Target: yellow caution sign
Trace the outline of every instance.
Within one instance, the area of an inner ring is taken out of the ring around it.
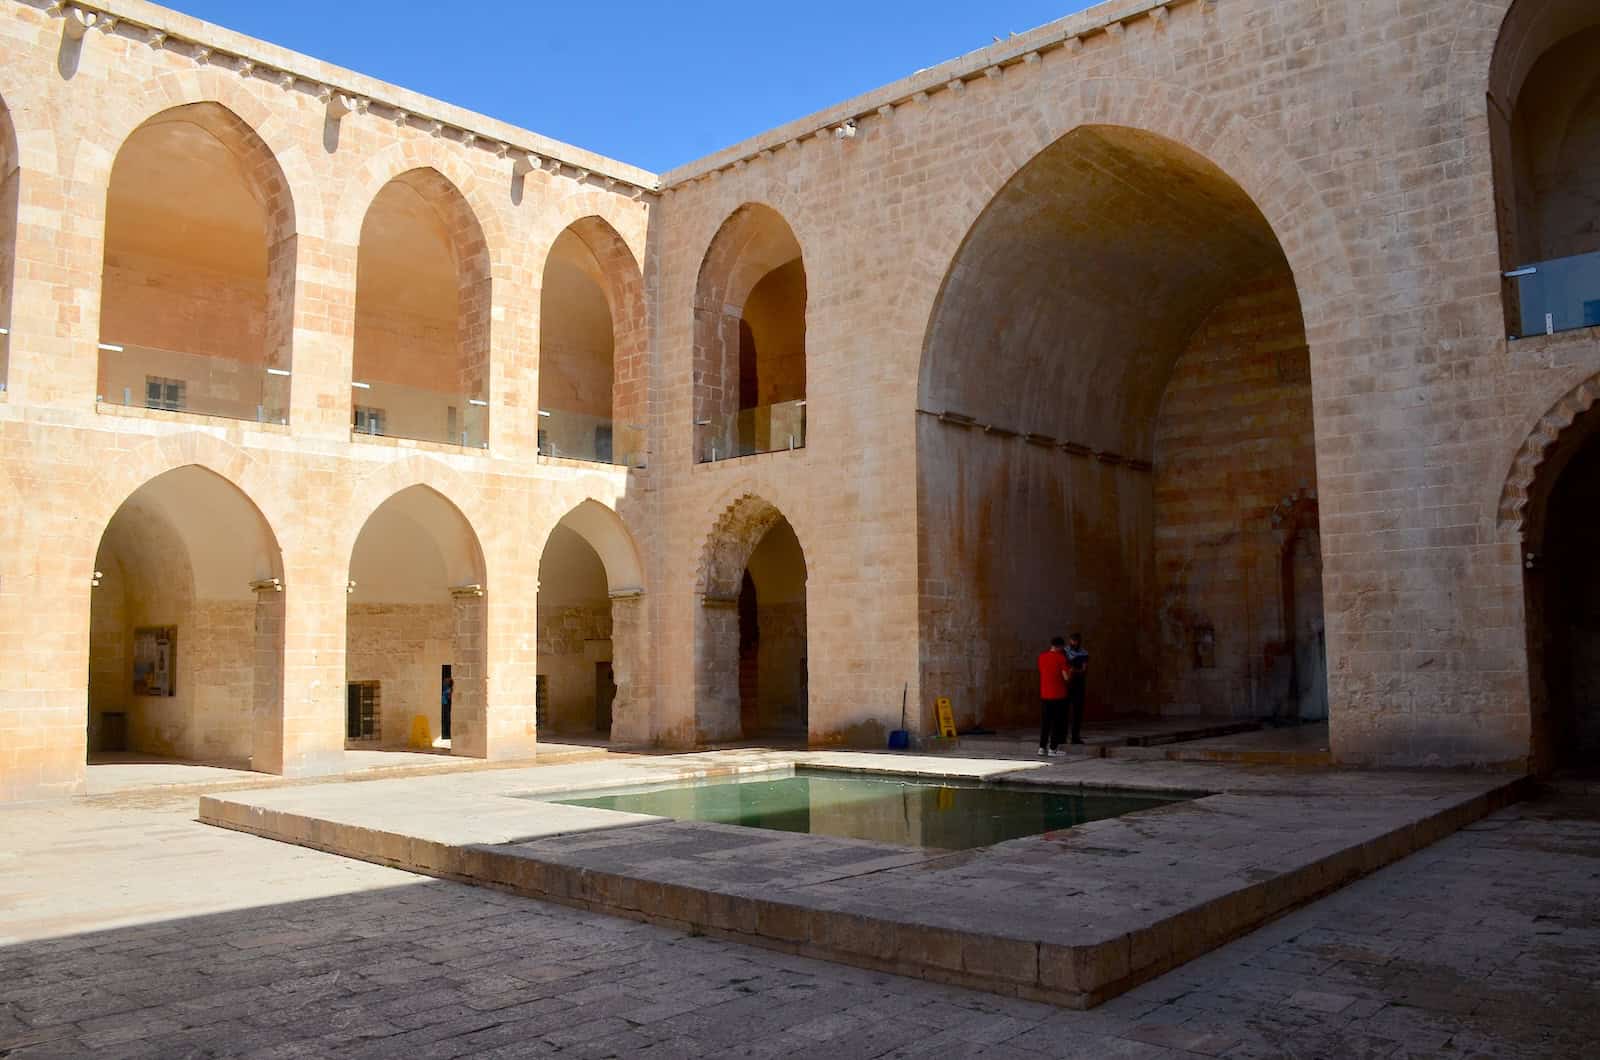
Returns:
[[[936,711],[940,734],[941,738],[956,738],[957,732],[953,712],[953,706],[950,698],[941,696],[936,701]]]
[[[409,743],[411,747],[419,749],[428,749],[432,743],[431,730],[429,722],[426,716],[419,714],[413,716],[409,738]]]

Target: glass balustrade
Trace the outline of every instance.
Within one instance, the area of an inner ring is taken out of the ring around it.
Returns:
[[[101,403],[279,424],[288,422],[290,390],[289,371],[226,357],[176,351],[128,343],[102,342],[99,347],[98,399]]]
[[[697,424],[699,462],[710,462],[771,452],[804,448],[806,439],[806,400],[788,402],[748,409]]]
[[[643,467],[645,463],[645,430],[641,425],[615,424],[611,419],[556,409],[540,409],[539,413],[537,444],[540,455],[632,467]]]
[[[1520,321],[1520,330],[1512,338],[1523,338],[1600,325],[1600,252],[1547,261],[1513,270],[1505,275],[1513,283],[1514,317]]]
[[[352,387],[352,435],[411,439],[474,448],[487,448],[487,402],[482,399],[400,384],[372,380],[353,382]]]

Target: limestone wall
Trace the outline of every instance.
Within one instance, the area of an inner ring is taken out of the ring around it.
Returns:
[[[441,667],[454,662],[454,610],[451,604],[351,604],[347,621],[346,682],[378,681],[381,687],[379,732],[376,742],[385,748],[428,747],[441,735]],[[426,725],[427,739],[421,741],[417,718]]]
[[[1168,383],[1155,442],[1155,609],[1145,633],[1151,647],[1148,663],[1158,680],[1153,700],[1163,711],[1228,716],[1299,716],[1291,707],[1294,647],[1285,581],[1294,566],[1286,560],[1302,509],[1311,515],[1306,528],[1315,531],[1316,470],[1309,357],[1292,276],[1265,275],[1218,307],[1190,340]]]
[[[553,731],[592,734],[596,728],[596,663],[612,661],[612,624],[609,604],[597,606],[540,606],[538,618],[540,672],[546,678],[549,713],[540,720]]]

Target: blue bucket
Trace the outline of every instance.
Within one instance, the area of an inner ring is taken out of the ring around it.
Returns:
[[[890,732],[888,740],[888,748],[891,750],[905,750],[909,749],[910,743],[908,730],[894,730]]]

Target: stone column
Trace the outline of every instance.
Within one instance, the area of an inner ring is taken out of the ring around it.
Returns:
[[[486,599],[481,588],[475,590],[464,587],[452,590],[454,617],[454,649],[452,655],[452,753],[459,756],[488,758],[498,741],[491,740],[486,655]]]
[[[741,736],[741,724],[738,679],[739,667],[739,617],[737,597],[726,598],[707,594],[701,600],[701,628],[696,647],[694,734],[699,742],[706,742],[737,739]]]
[[[296,436],[346,441],[350,438],[357,257],[357,247],[337,245],[316,237],[301,235],[293,241],[297,262],[294,275],[290,421]]]
[[[255,583],[254,645],[251,767],[257,771],[282,774],[284,770],[284,683],[283,678],[285,619],[284,595],[281,580]]]
[[[618,745],[641,745],[649,743],[653,737],[651,721],[651,669],[648,658],[647,605],[643,593],[616,593],[611,599],[613,677],[616,687],[612,708],[611,742]]]
[[[283,627],[280,709],[280,772],[287,776],[322,775],[342,771],[344,760],[345,722],[345,663],[348,559],[337,560],[315,544],[308,554],[292,547],[285,547],[285,592],[280,595]]]

